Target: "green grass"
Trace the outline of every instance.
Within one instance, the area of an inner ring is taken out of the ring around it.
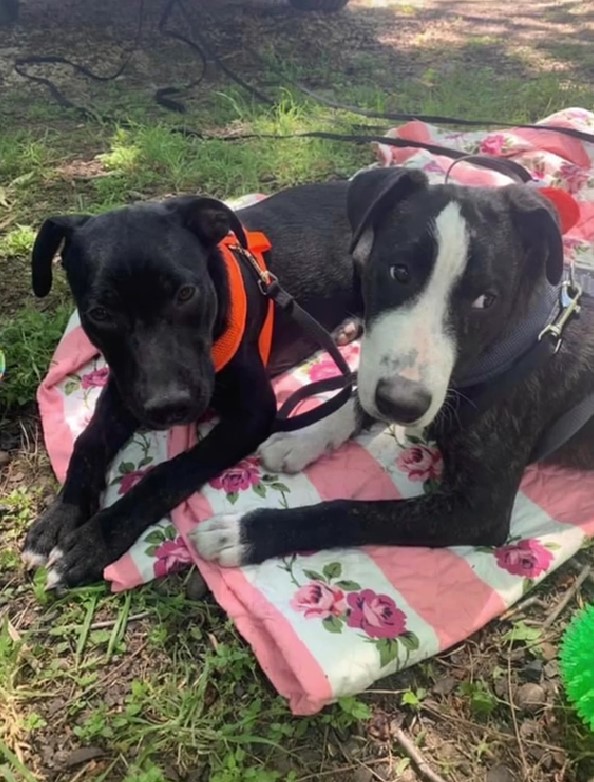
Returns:
[[[351,766],[359,769],[358,748],[366,749],[370,697],[348,698],[314,718],[294,719],[257,667],[252,654],[219,609],[208,601],[197,603],[185,598],[185,578],[174,578],[121,595],[109,595],[104,587],[76,590],[60,601],[43,592],[43,573],[27,583],[18,569],[17,545],[38,511],[46,489],[23,486],[8,485],[0,501],[0,715],[0,778],[29,782],[39,779],[38,751],[60,732],[74,746],[94,746],[106,751],[84,778],[98,782],[158,782],[180,779],[216,782],[268,782],[318,779],[321,770],[345,767],[345,744],[351,741]],[[45,101],[29,102],[26,121],[13,102],[0,98],[0,113],[5,119],[0,136],[0,346],[7,354],[8,372],[0,388],[0,418],[14,419],[34,398],[71,309],[59,266],[55,271],[55,292],[41,307],[29,297],[28,259],[35,230],[48,214],[68,212],[98,213],[137,198],[184,192],[200,192],[227,198],[255,191],[270,192],[300,182],[346,176],[374,159],[369,147],[312,140],[207,141],[170,133],[181,118],[162,116],[144,96],[126,97],[118,83],[107,86],[96,106],[120,117],[117,124],[85,122]],[[270,74],[300,79],[316,74],[320,84],[333,85],[328,97],[378,111],[399,111],[531,122],[569,104],[594,107],[593,87],[545,74],[529,80],[484,67],[444,69],[437,58],[412,80],[382,73],[374,56],[354,51],[352,75],[337,74],[332,52],[322,51],[307,65],[290,61],[291,40],[284,40],[275,55],[270,48],[264,55]],[[288,135],[314,129],[345,131],[363,119],[323,107],[294,90],[278,92],[274,108],[258,106],[233,89],[214,90],[192,103],[184,124],[210,135],[252,133]],[[469,719],[486,722],[507,712],[493,694],[487,677],[460,682],[454,693]],[[423,714],[435,673],[431,665],[417,667],[401,701],[394,695],[385,707],[416,717]],[[589,771],[594,751],[592,740],[565,708],[559,710],[563,736],[579,771]],[[63,162],[94,161],[101,175],[77,179],[63,173]],[[473,51],[494,46],[486,36],[469,41]],[[57,772],[52,782],[69,782],[78,769]],[[457,779],[457,766],[446,760],[441,772]],[[392,747],[400,774],[409,763]],[[346,778],[340,771],[329,782]]]
[[[29,308],[22,310],[10,320],[0,321],[0,344],[5,351],[7,364],[6,376],[2,382],[0,404],[0,413],[8,408],[22,407],[33,401],[37,387],[46,373],[51,356],[64,330],[71,307],[63,305],[52,312],[48,313]]]

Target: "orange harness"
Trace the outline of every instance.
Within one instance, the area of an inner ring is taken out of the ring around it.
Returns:
[[[247,297],[239,261],[232,249],[238,247],[238,241],[234,234],[230,234],[218,244],[226,268],[229,288],[229,309],[227,326],[224,332],[215,342],[212,349],[212,357],[216,373],[221,371],[237,353],[245,332],[248,309]],[[258,343],[260,355],[266,367],[271,350],[274,320],[274,301],[268,298],[266,313],[259,337]],[[254,232],[246,232],[248,249],[263,273],[267,271],[263,253],[271,249],[271,245],[264,233]]]

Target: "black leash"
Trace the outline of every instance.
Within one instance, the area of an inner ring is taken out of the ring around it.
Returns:
[[[193,22],[183,0],[167,0],[158,24],[159,31],[165,36],[184,43],[197,55],[201,63],[201,72],[198,78],[181,87],[162,87],[155,92],[155,101],[165,109],[179,113],[186,113],[185,105],[171,97],[195,87],[203,81],[207,66],[207,58],[211,59],[227,76],[255,99],[267,105],[274,105],[275,99],[249,84],[230,69]],[[333,101],[310,90],[284,73],[283,79],[314,100],[329,107],[367,118],[398,122],[419,121],[435,124],[470,127],[489,127],[521,128],[558,133],[594,144],[594,135],[571,128],[553,125],[502,122],[498,120],[472,120],[456,117],[396,112],[377,112]],[[94,121],[129,123],[76,104],[66,97],[49,78],[29,74],[25,69],[28,65],[49,64],[63,64],[94,81],[109,82],[122,75],[140,44],[144,23],[145,9],[144,0],[140,0],[138,26],[134,42],[117,71],[109,76],[99,76],[86,67],[60,56],[33,56],[17,59],[14,65],[15,71],[22,77],[46,87],[58,104]],[[171,132],[206,140],[212,139],[230,141],[264,138],[272,140],[281,140],[299,138],[314,138],[355,143],[366,143],[375,142],[393,146],[423,147],[436,154],[446,154],[446,148],[400,139],[391,139],[383,136],[342,134],[315,132],[283,136],[250,134],[226,136],[209,136],[191,129],[176,127]],[[166,27],[176,4],[182,14],[186,25],[196,40]],[[467,157],[458,150],[450,150],[450,155],[455,158]],[[251,55],[262,63],[262,58],[251,49],[247,48]],[[205,10],[201,8],[201,16],[208,16]],[[508,160],[512,167],[518,165]]]
[[[105,119],[91,109],[75,104],[60,91],[50,79],[40,76],[33,76],[25,70],[26,66],[45,64],[59,64],[68,66],[76,72],[81,74],[94,81],[105,83],[116,79],[123,74],[130,62],[132,57],[139,47],[143,31],[145,15],[145,0],[139,0],[139,7],[137,31],[132,46],[125,55],[121,64],[114,73],[107,76],[103,76],[96,74],[86,67],[61,56],[31,56],[16,59],[14,63],[14,69],[21,77],[46,87],[56,102],[64,108],[73,110],[87,119],[103,121]]]
[[[288,397],[278,411],[274,431],[294,431],[313,424],[337,410],[348,401],[352,393],[354,375],[328,331],[312,316],[300,306],[294,297],[282,288],[276,276],[267,270],[263,271],[252,254],[238,235],[238,244],[228,246],[240,261],[244,261],[250,270],[255,274],[260,292],[296,321],[303,331],[314,339],[320,347],[331,355],[341,374],[335,377],[321,380],[302,387]],[[293,416],[290,415],[299,403],[322,392],[332,391],[341,389],[339,393],[313,410]]]

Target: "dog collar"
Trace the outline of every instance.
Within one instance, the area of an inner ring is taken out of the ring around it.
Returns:
[[[571,308],[571,296],[567,296],[568,290],[575,291],[573,279],[555,286],[547,285],[543,294],[523,321],[510,327],[499,341],[482,355],[478,360],[455,384],[455,388],[462,389],[485,385],[511,369],[545,332],[550,329],[559,311],[559,304],[562,310],[569,309],[572,313],[575,308]],[[542,185],[534,179],[530,184],[538,189],[539,193],[553,204],[559,216],[561,233],[565,234],[578,222],[580,214],[579,205],[571,195],[560,188]]]
[[[576,282],[570,269],[568,279],[564,280],[556,291],[558,295],[558,302],[553,319],[549,316],[546,323],[526,350],[496,369],[492,368],[489,374],[484,373],[479,384],[463,386],[456,384],[452,390],[463,389],[464,393],[459,395],[457,417],[462,426],[477,414],[485,410],[506,395],[510,389],[542,367],[558,353],[562,345],[565,326],[572,318],[579,314],[582,291],[580,284]],[[554,450],[569,439],[587,419],[588,413],[594,414],[594,395],[591,395],[592,404],[576,411],[572,410],[549,432],[542,447],[535,448],[534,458],[538,459]]]

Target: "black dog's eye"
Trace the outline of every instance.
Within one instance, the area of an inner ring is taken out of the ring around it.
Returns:
[[[497,297],[494,293],[488,292],[481,295],[474,300],[471,305],[473,309],[479,309],[483,310],[488,309],[495,303]]]
[[[111,316],[107,309],[103,307],[99,306],[95,307],[88,311],[87,315],[93,320],[97,322],[105,322],[109,320]]]
[[[390,267],[390,276],[395,280],[403,284],[409,282],[410,278],[410,274],[409,270],[407,266],[402,264],[398,264]]]
[[[184,285],[179,291],[177,295],[177,299],[179,303],[184,303],[190,300],[194,296],[196,292],[196,287],[189,285]]]

